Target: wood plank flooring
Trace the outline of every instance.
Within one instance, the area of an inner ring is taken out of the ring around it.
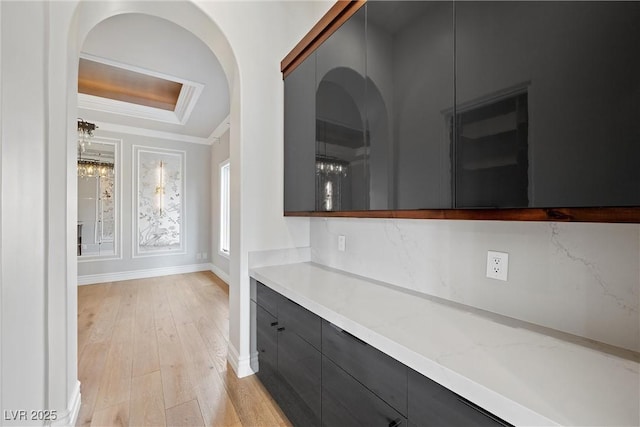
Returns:
[[[228,342],[228,286],[211,272],[194,273],[78,287],[78,354],[82,401],[77,426],[290,426],[289,421],[255,376],[238,379],[226,361]]]

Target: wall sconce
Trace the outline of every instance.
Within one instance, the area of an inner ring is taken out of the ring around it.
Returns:
[[[163,205],[164,196],[165,192],[164,181],[164,165],[163,161],[160,161],[159,168],[159,174],[158,185],[155,191],[159,198],[159,204],[158,202],[160,216],[162,215],[164,206]]]

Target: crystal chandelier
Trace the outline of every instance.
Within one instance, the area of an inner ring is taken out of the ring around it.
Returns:
[[[84,159],[78,159],[78,176],[81,178],[106,177],[114,177],[114,165],[110,163]]]
[[[348,163],[340,160],[326,157],[322,157],[318,156],[316,159],[316,173],[328,176],[333,175],[337,176],[346,177],[348,170]]]
[[[95,124],[87,122],[79,118],[77,122],[78,138],[78,145],[80,153],[84,153],[86,151],[86,147],[90,145],[93,137],[93,132],[97,127]]]
[[[104,177],[113,176],[114,174],[114,164],[93,159],[87,158],[83,159],[81,154],[86,152],[87,148],[91,145],[91,140],[93,137],[93,132],[97,127],[95,124],[87,122],[79,118],[77,123],[78,135],[78,176],[82,178]]]

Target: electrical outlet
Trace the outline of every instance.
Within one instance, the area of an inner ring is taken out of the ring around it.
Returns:
[[[507,281],[508,273],[508,253],[499,252],[493,251],[488,251],[487,260],[486,277],[503,281]]]
[[[208,256],[207,252],[203,252],[201,255],[201,259],[206,260]]]
[[[201,259],[201,255],[200,253],[196,253],[196,260],[200,260]]]
[[[346,249],[346,237],[343,235],[339,235],[338,238],[338,251],[344,252]]]

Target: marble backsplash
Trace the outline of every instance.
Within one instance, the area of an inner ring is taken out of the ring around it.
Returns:
[[[313,218],[311,222],[311,260],[316,263],[409,289],[635,351],[640,351],[640,224],[609,224],[470,221]],[[485,278],[487,250],[509,252],[508,282]],[[346,235],[346,252],[338,252],[338,235]]]

